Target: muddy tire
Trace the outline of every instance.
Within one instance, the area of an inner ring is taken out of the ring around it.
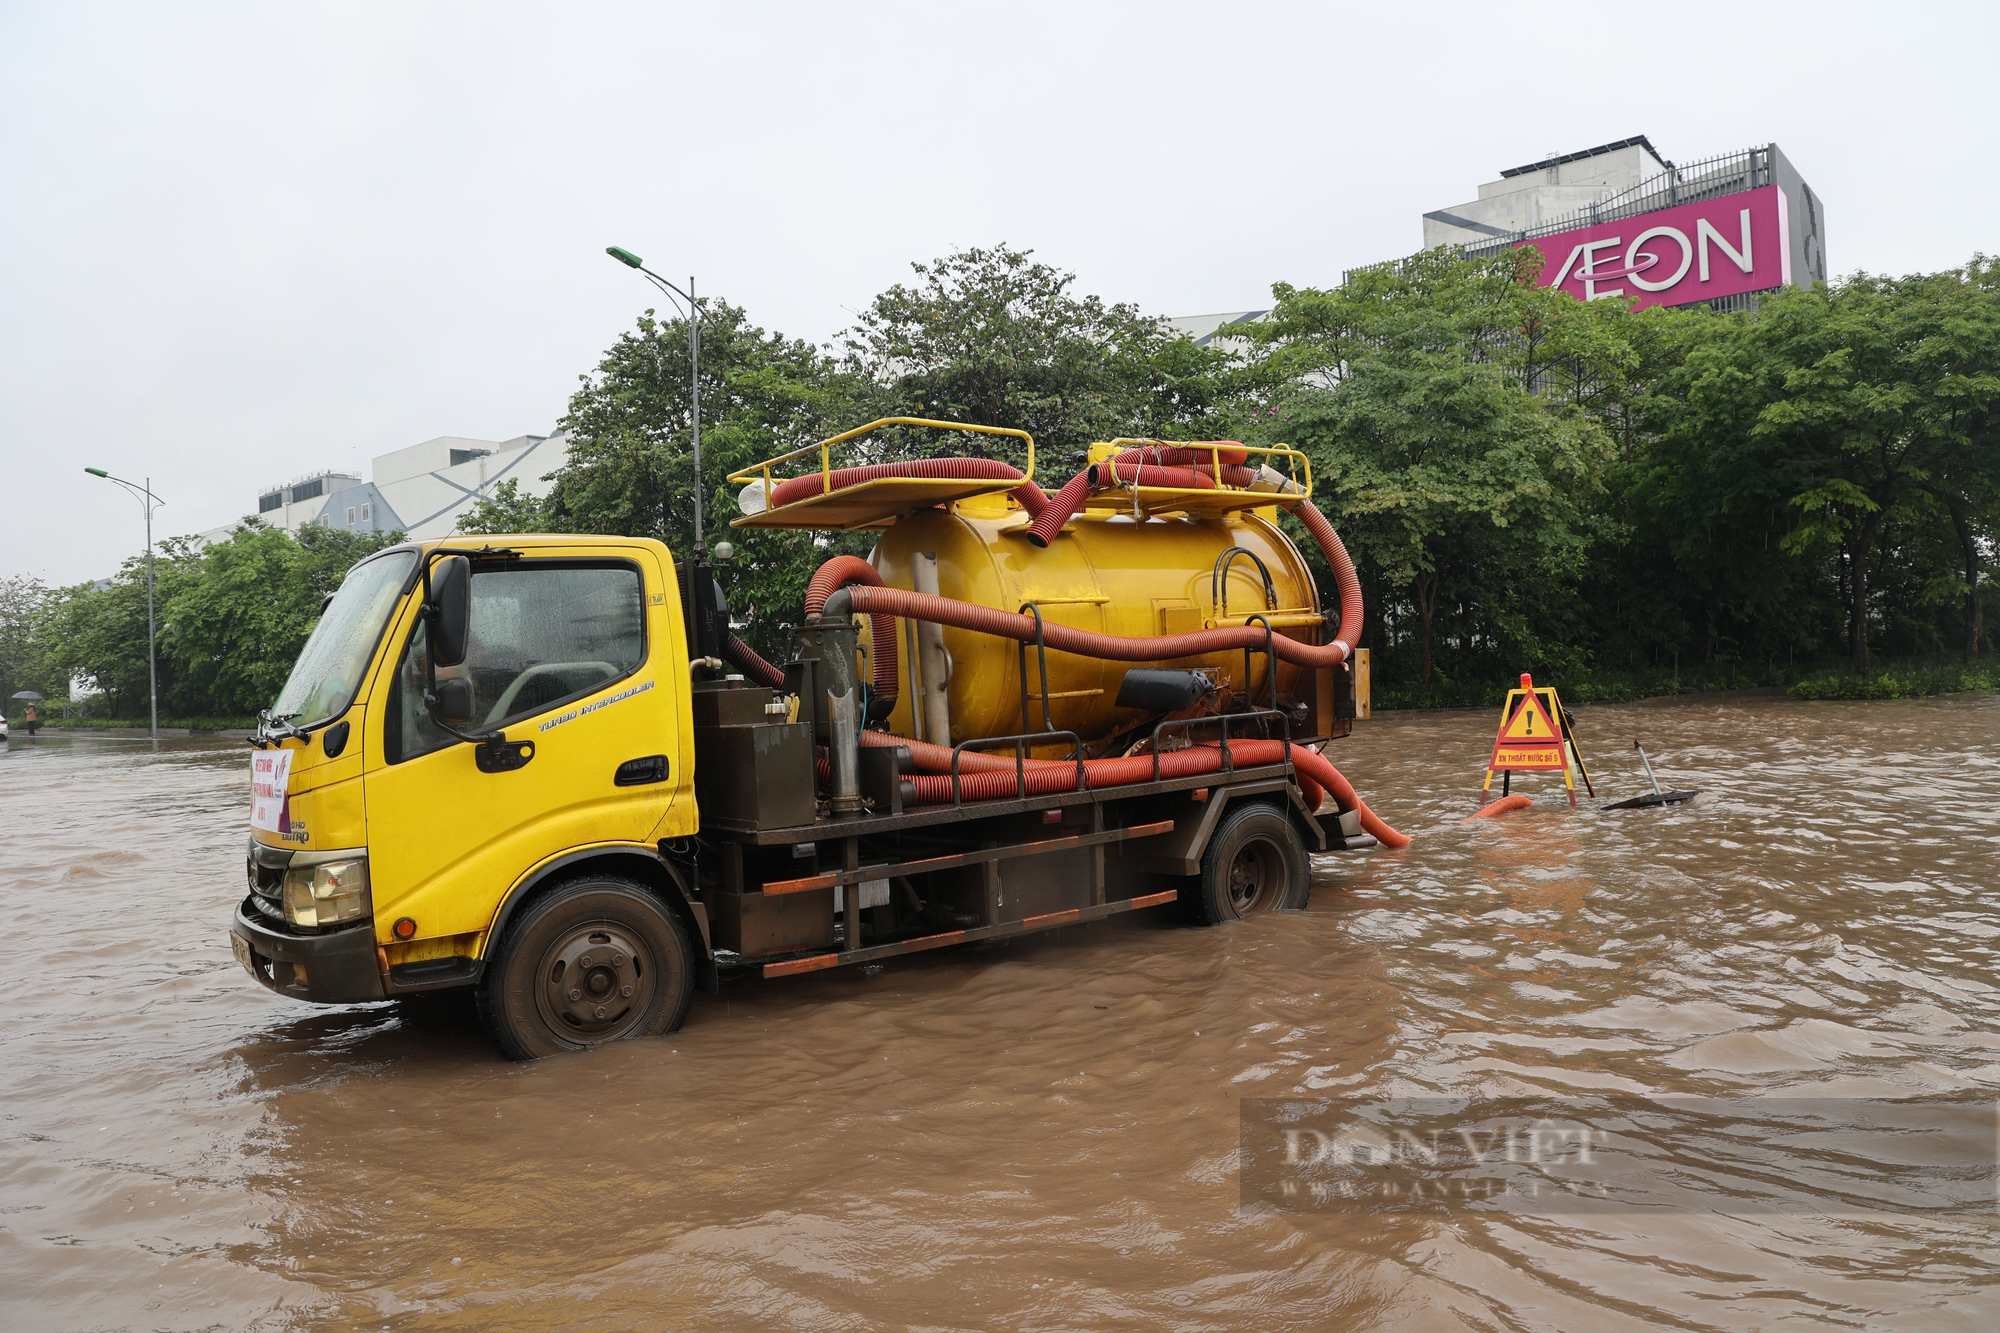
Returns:
[[[1190,887],[1190,912],[1197,924],[1212,925],[1283,909],[1304,907],[1309,889],[1310,860],[1302,839],[1286,816],[1266,804],[1246,803],[1228,810],[1212,836],[1204,855],[1202,873]]]
[[[632,880],[608,876],[573,880],[535,900],[511,926],[479,989],[479,1010],[501,1051],[512,1060],[530,1060],[634,1037],[655,1036],[676,1030],[685,1018],[693,990],[693,958],[685,931],[675,914],[645,887]]]

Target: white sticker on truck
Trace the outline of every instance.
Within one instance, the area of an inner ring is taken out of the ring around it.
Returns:
[[[252,753],[252,801],[250,819],[252,827],[264,831],[283,834],[289,831],[288,816],[288,796],[289,774],[294,752],[286,747]]]
[[[538,731],[545,732],[581,717],[618,703],[654,688],[656,681],[649,680],[602,699],[593,702],[550,719],[539,724]]]

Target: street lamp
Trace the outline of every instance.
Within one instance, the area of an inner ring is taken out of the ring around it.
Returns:
[[[618,246],[609,246],[605,252],[625,265],[642,273],[686,314],[689,330],[692,408],[692,445],[694,480],[694,545],[697,560],[704,547],[703,522],[704,497],[701,461],[701,424],[699,398],[699,335],[698,328],[699,306],[693,293],[695,282],[691,275],[685,290],[646,268],[639,256]],[[680,305],[684,297],[686,308]]]
[[[157,679],[155,637],[153,550],[151,535],[151,518],[154,508],[164,504],[150,489],[150,477],[141,484],[114,477],[105,470],[86,466],[85,473],[111,481],[123,487],[141,502],[145,514],[146,536],[146,588],[147,592],[150,718],[149,735],[157,742]]]

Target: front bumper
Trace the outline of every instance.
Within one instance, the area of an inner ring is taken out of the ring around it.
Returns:
[[[236,908],[231,930],[236,955],[255,979],[275,993],[315,1003],[332,1004],[358,1003],[385,999],[373,932],[367,924],[327,934],[309,936],[288,934],[272,928],[246,900]]]

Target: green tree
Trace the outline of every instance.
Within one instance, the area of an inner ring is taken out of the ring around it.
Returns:
[[[164,717],[243,717],[271,704],[317,620],[322,603],[360,558],[402,540],[401,533],[354,533],[314,524],[301,529],[296,537],[248,518],[227,540],[200,549],[190,538],[169,538],[157,547],[154,560],[160,709]],[[128,559],[114,578],[61,590],[50,598],[35,625],[45,673],[59,679],[88,678],[104,693],[103,710],[113,717],[144,717],[148,704],[147,638],[143,555]]]
[[[1893,279],[1860,273],[1840,284],[1782,291],[1767,298],[1756,316],[1729,322],[1723,334],[1690,356],[1682,405],[1663,434],[1663,465],[1737,497],[1749,492],[1752,504],[1731,506],[1722,496],[1702,496],[1692,506],[1712,528],[1765,509],[1783,552],[1805,556],[1832,551],[1846,616],[1848,647],[1855,671],[1868,670],[1871,623],[1884,613],[1871,591],[1888,535],[1930,496],[1967,517],[1982,510],[1991,469],[1993,409],[2000,398],[2000,295],[1968,271]],[[1977,549],[1967,584],[1976,587]]]
[[[1982,551],[1991,550],[2000,531],[2000,383],[2000,259],[1977,255],[1950,281],[1945,274],[1933,280],[1933,299],[1948,310],[1945,335],[1931,340],[1926,352],[1947,367],[1925,425],[1941,444],[1940,453],[1926,486],[1947,515],[1956,543],[1957,574],[1952,590],[1961,600],[1962,653],[1968,662],[1977,656],[1982,635]]]
[[[35,631],[54,594],[38,577],[21,575],[0,577],[0,707],[11,712],[15,707],[11,697],[18,691],[31,690],[52,698],[67,695],[67,680],[58,680],[58,673],[52,673],[45,659],[44,643]]]
[[[1257,380],[1232,354],[1173,333],[1162,318],[1143,315],[1136,307],[1073,293],[1076,277],[1004,245],[966,250],[913,268],[917,282],[895,285],[876,297],[841,339],[849,369],[868,386],[867,398],[877,416],[912,415],[1027,430],[1045,457],[1060,459],[1098,440],[1185,434],[1230,417]],[[957,452],[1004,447],[950,437],[894,443]]]
[[[545,498],[520,493],[518,479],[508,478],[498,483],[490,496],[479,499],[460,520],[456,530],[465,534],[529,534],[557,531],[551,505]]]
[[[172,708],[182,716],[244,716],[272,704],[317,621],[325,598],[338,588],[349,569],[363,557],[402,540],[401,533],[357,533],[309,523],[294,537],[281,530],[247,525],[201,553],[194,574],[169,600],[161,653],[173,667]]]
[[[145,717],[149,699],[146,561],[142,554],[127,558],[113,577],[60,589],[48,600],[36,627],[46,665],[65,680],[84,679],[104,693],[103,706],[114,716]],[[169,538],[157,545],[153,561],[155,622],[159,629],[158,680],[162,713],[171,711],[175,681],[174,666],[165,649],[168,600],[199,578],[200,555],[189,538]]]
[[[1291,386],[1262,432],[1304,448],[1314,463],[1319,501],[1381,586],[1410,600],[1420,678],[1430,681],[1442,619],[1461,648],[1487,644],[1540,655],[1560,650],[1566,637],[1550,618],[1566,610],[1599,514],[1594,508],[1613,441],[1578,404],[1535,390],[1549,372],[1532,354],[1547,349],[1525,331],[1533,319],[1560,320],[1565,315],[1531,285],[1533,254],[1472,261],[1441,249],[1356,274],[1336,290],[1274,287],[1279,302],[1268,320],[1252,330],[1271,371]],[[1590,329],[1608,348],[1587,354],[1616,368],[1631,358],[1594,312]],[[1571,362],[1585,359],[1581,338],[1570,339]]]

